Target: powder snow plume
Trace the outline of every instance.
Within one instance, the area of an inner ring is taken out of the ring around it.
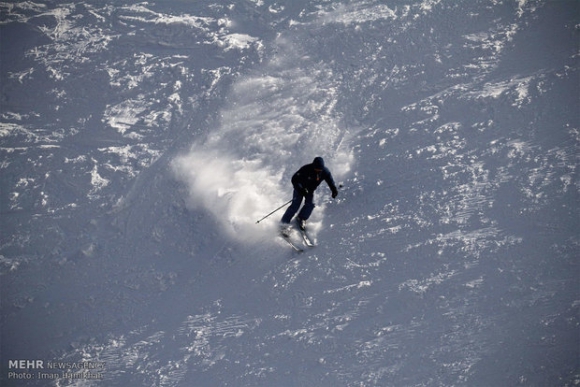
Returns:
[[[338,85],[331,70],[320,63],[310,63],[295,45],[279,37],[276,44],[281,47],[271,61],[251,74],[240,76],[232,86],[227,99],[228,103],[220,112],[220,125],[212,129],[204,141],[193,144],[189,152],[176,158],[173,163],[173,169],[178,179],[186,184],[189,194],[189,205],[196,208],[203,207],[214,215],[229,234],[245,239],[259,237],[269,230],[280,219],[282,212],[275,214],[265,222],[256,226],[256,221],[291,198],[291,175],[301,166],[310,162],[317,156],[322,156],[337,179],[343,176],[351,167],[352,155],[345,144],[350,134],[340,126],[340,115],[335,108],[337,101]]]

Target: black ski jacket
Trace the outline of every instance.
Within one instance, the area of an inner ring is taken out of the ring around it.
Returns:
[[[313,163],[305,165],[298,170],[293,176],[291,180],[295,189],[303,193],[305,189],[311,194],[315,191],[322,181],[326,182],[331,190],[334,198],[338,192],[332,175],[328,168],[325,167],[324,160],[320,157],[316,157],[313,162]]]

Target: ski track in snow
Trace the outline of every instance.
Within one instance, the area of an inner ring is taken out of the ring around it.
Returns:
[[[2,277],[3,357],[105,363],[104,380],[62,379],[47,381],[53,386],[321,385],[365,386],[576,385],[579,379],[577,356],[579,298],[577,283],[580,122],[573,112],[578,100],[578,53],[578,20],[565,12],[577,8],[572,2],[419,0],[400,3],[367,0],[352,2],[266,2],[255,0],[237,4],[88,2],[61,4],[38,1],[0,3],[0,26],[6,35],[24,36],[22,45],[3,40],[2,103],[0,113],[1,212],[0,273]],[[317,193],[317,207],[309,227],[319,246],[299,256],[269,241],[281,212],[257,226],[255,221],[290,198],[290,174],[317,155],[324,156],[337,181],[346,185],[334,202],[323,184]],[[4,363],[0,380],[11,384]],[[46,385],[46,381],[33,380],[27,385]]]

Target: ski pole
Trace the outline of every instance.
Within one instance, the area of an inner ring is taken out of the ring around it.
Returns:
[[[263,220],[267,218],[284,207],[291,203],[293,199],[290,199],[290,200],[270,213],[259,220],[255,223],[259,223]]]

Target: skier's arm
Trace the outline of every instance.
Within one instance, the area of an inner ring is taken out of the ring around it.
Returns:
[[[331,190],[332,194],[332,198],[336,198],[338,194],[338,190],[335,183],[331,173],[328,169],[328,173],[326,175],[325,180]]]

